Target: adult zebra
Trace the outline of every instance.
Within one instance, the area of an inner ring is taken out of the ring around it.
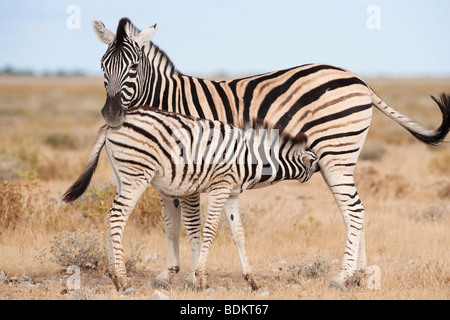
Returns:
[[[280,136],[278,129],[265,129],[261,127],[240,129],[222,122],[195,118],[146,106],[138,106],[129,109],[123,125],[117,128],[112,128],[105,125],[101,128],[91,152],[84,171],[64,195],[64,201],[73,201],[83,194],[89,184],[96,167],[101,150],[104,146],[117,179],[117,193],[108,215],[108,234],[112,241],[108,244],[109,272],[117,289],[129,290],[123,254],[122,238],[126,222],[131,214],[137,201],[150,183],[157,192],[171,198],[178,198],[186,232],[191,244],[193,260],[193,271],[186,280],[188,285],[204,288],[206,284],[206,266],[209,249],[215,235],[223,209],[231,230],[232,237],[237,247],[245,280],[250,284],[253,290],[257,290],[259,286],[253,276],[250,268],[245,250],[245,240],[238,207],[238,195],[246,189],[258,188],[284,180],[297,180],[302,183],[308,181],[317,168],[317,156],[306,146],[307,138],[302,132],[295,137]],[[207,214],[204,227],[202,243],[200,239],[201,228],[200,217],[200,193],[208,194]]]
[[[109,46],[101,61],[107,95],[102,114],[109,126],[116,127],[122,125],[128,107],[144,104],[206,119],[217,119],[242,127],[245,120],[262,121],[268,126],[277,126],[292,136],[302,131],[309,137],[308,146],[318,155],[321,174],[329,187],[341,212],[346,230],[345,250],[340,270],[332,279],[330,285],[345,290],[348,280],[359,270],[363,273],[367,266],[364,235],[364,208],[357,191],[353,175],[355,166],[370,126],[373,105],[399,124],[421,141],[430,145],[435,145],[442,141],[450,129],[450,96],[442,94],[440,101],[432,97],[439,107],[443,117],[441,125],[435,130],[428,130],[415,123],[385,103],[372,89],[353,73],[337,67],[320,64],[311,64],[235,80],[215,82],[185,75],[177,71],[167,55],[150,41],[156,29],[156,25],[140,32],[127,18],[120,20],[115,36],[101,21],[93,20],[93,29],[99,40]],[[179,247],[180,209],[177,202],[161,196],[168,243],[167,268],[158,275],[155,284],[168,285],[173,274],[179,271]]]

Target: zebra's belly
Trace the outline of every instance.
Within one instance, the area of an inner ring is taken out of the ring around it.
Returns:
[[[234,180],[223,176],[219,176],[212,179],[196,179],[187,175],[184,178],[180,175],[176,175],[174,181],[170,175],[171,174],[163,174],[157,173],[151,182],[151,184],[157,193],[165,197],[174,199],[177,198],[181,198],[201,193],[208,193],[213,189],[222,188],[225,190],[230,191],[232,195],[241,193],[241,185]]]

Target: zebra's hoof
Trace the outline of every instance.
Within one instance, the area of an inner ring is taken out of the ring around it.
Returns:
[[[185,282],[183,286],[183,290],[188,291],[192,291],[197,292],[201,290],[200,286]]]
[[[186,291],[190,290],[199,292],[202,289],[198,283],[199,282],[195,282],[185,281],[184,286],[183,284],[183,289]]]
[[[185,282],[183,288],[186,290],[197,290],[197,292],[200,288],[198,280],[194,272],[192,272],[186,277]]]
[[[244,274],[244,278],[249,284],[251,286],[252,292],[258,291],[262,288],[261,287],[257,282],[252,275],[247,275],[249,274],[245,275]]]
[[[359,288],[361,284],[361,279],[364,277],[358,272],[356,272],[353,276],[349,277],[346,281],[346,286],[350,288]]]
[[[152,285],[152,288],[156,289],[160,288],[161,289],[167,289],[169,286],[169,284],[161,281],[162,280],[155,280]]]
[[[347,288],[345,284],[342,284],[337,281],[333,280],[332,279],[329,285],[329,288],[332,289],[336,289],[342,291],[342,292],[347,291]]]

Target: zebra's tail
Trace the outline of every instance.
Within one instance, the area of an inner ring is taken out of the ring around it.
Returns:
[[[419,140],[429,145],[436,145],[442,142],[450,130],[450,95],[442,93],[439,100],[432,96],[431,97],[438,105],[442,114],[442,124],[435,130],[427,130],[407,117],[397,111],[384,102],[370,87],[371,95],[374,106],[376,107],[390,118],[397,122]]]
[[[97,166],[99,157],[102,149],[105,143],[106,137],[106,132],[107,126],[105,125],[100,128],[96,140],[90,151],[89,157],[84,169],[84,170],[80,176],[66,192],[61,199],[65,202],[72,202],[79,198],[85,191],[89,185],[93,174]]]

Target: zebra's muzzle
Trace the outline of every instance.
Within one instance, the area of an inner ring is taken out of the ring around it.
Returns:
[[[122,105],[121,95],[120,92],[111,97],[111,96],[107,95],[105,104],[101,111],[102,116],[109,127],[114,128],[120,127],[124,123],[126,113],[126,109]]]

